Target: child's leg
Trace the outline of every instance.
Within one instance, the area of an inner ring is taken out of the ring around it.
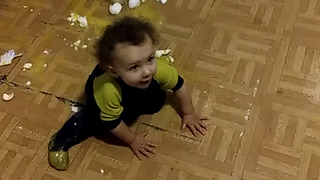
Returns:
[[[49,161],[51,165],[55,168],[59,170],[64,170],[68,168],[69,162],[69,157],[68,152],[69,148],[79,143],[84,140],[93,135],[96,120],[94,120],[95,117],[90,113],[87,108],[83,108],[78,112],[71,117],[69,119],[57,133],[53,135],[49,143]]]
[[[95,121],[93,116],[92,114],[90,118],[90,113],[89,113],[87,108],[83,108],[78,112],[76,113],[71,117],[69,119],[63,126],[55,135],[54,140],[52,146],[49,150],[56,151],[68,151],[70,147],[71,147],[81,142],[89,137],[93,135],[94,129],[93,130]],[[89,120],[91,119],[92,121]]]

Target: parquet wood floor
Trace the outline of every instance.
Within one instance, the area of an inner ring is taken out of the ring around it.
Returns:
[[[205,136],[196,139],[188,132],[180,134],[180,119],[171,106],[166,106],[157,114],[150,116],[142,116],[131,128],[138,132],[149,130],[148,138],[158,144],[157,153],[151,159],[139,161],[127,147],[122,146],[115,140],[104,141],[92,138],[70,149],[71,165],[66,172],[57,171],[49,166],[47,158],[47,144],[52,134],[59,129],[69,116],[71,111],[70,102],[81,102],[82,95],[86,78],[96,64],[93,45],[96,39],[101,35],[103,28],[115,18],[107,13],[110,2],[104,0],[3,0],[0,3],[0,54],[10,49],[23,53],[22,57],[14,59],[11,65],[0,67],[0,94],[14,92],[16,97],[7,102],[0,100],[0,178],[6,180],[24,179],[71,180],[93,179],[144,180],[207,180],[212,179],[229,180],[311,180],[320,179],[320,4],[320,0],[169,0],[164,6],[155,0],[149,0],[137,9],[131,10],[125,7],[119,16],[130,14],[141,15],[151,19],[161,33],[161,49],[169,47],[175,60],[174,65],[185,79],[191,90],[194,104],[198,113],[209,117],[210,128]],[[81,28],[76,24],[72,26],[67,19],[72,11],[87,16],[89,27]],[[30,61],[34,66],[29,70],[24,71],[22,65]],[[77,51],[71,45],[78,40],[82,40]],[[32,81],[30,86],[24,85],[28,81]],[[87,44],[86,50],[80,47]]]

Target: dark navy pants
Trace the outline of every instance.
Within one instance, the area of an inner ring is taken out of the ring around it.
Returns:
[[[119,80],[119,83],[122,89],[122,94],[123,102],[122,106],[124,107],[121,117],[116,120],[112,121],[102,121],[100,118],[100,110],[97,105],[93,96],[93,81],[95,77],[99,76],[103,73],[97,65],[87,80],[85,89],[87,101],[84,107],[80,109],[80,111],[76,113],[68,119],[62,127],[56,134],[51,151],[61,151],[59,150],[67,151],[71,147],[81,142],[89,137],[101,134],[115,128],[119,124],[121,120],[128,124],[135,120],[139,115],[146,114],[152,114],[157,112],[161,109],[165,102],[165,91],[160,90],[155,81],[153,80],[149,88],[145,90],[138,90],[134,88],[127,86],[123,81]]]

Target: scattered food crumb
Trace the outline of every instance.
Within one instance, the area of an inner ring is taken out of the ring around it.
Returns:
[[[86,49],[88,46],[87,45],[83,45],[82,48],[82,49]]]
[[[86,40],[91,41],[91,38],[89,38]]]
[[[103,174],[104,172],[104,170],[102,169],[100,169],[100,173]]]
[[[175,60],[174,59],[172,56],[169,56],[168,59],[170,63],[174,63]]]
[[[27,63],[23,65],[23,69],[31,69],[32,67],[32,63]]]
[[[30,86],[31,85],[31,81],[27,81],[25,84],[25,85]]]
[[[5,101],[9,101],[14,97],[14,93],[12,92],[13,93],[9,94],[4,93],[3,96],[3,100]]]
[[[24,10],[25,9],[29,6],[23,6]]]
[[[72,23],[69,25],[74,26],[74,23]]]
[[[45,51],[44,49],[43,54],[49,54],[49,53],[46,49]]]
[[[22,126],[18,126],[17,128],[19,129],[23,129]]]
[[[31,9],[30,8],[30,12],[33,12],[35,10]]]
[[[76,46],[73,48],[77,51],[78,51],[78,47]]]
[[[79,111],[79,107],[73,106],[71,106],[71,111],[76,113],[77,112]]]
[[[79,46],[81,42],[81,40],[78,40],[72,44],[76,45],[74,46]]]
[[[49,65],[47,64],[42,65],[45,67],[46,67]]]
[[[62,39],[65,41],[66,41],[66,38]]]

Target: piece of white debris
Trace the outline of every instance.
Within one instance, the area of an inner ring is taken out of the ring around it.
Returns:
[[[79,107],[73,106],[71,106],[71,111],[77,113],[79,111]]]
[[[141,0],[141,2],[146,2],[146,0]]]
[[[32,63],[27,63],[23,65],[23,69],[31,69],[32,67]]]
[[[82,45],[82,49],[86,49],[88,46],[86,45]]]
[[[172,56],[169,56],[168,59],[170,63],[174,63],[175,60],[174,59]]]
[[[155,54],[156,57],[160,57],[164,55],[168,55],[171,51],[171,49],[166,49],[164,50],[157,50]]]
[[[103,174],[104,172],[104,170],[102,169],[100,169],[100,173]]]
[[[78,51],[78,47],[76,46],[73,48],[77,51]]]
[[[87,27],[88,26],[88,22],[86,16],[80,16],[79,14],[75,13],[71,13],[69,17],[68,16],[67,20],[73,23],[71,23],[72,27],[74,24],[74,22],[78,21],[79,22],[79,26],[85,28],[83,27]]]
[[[46,49],[45,51],[44,49],[43,54],[49,54],[49,53]]]
[[[129,0],[128,4],[129,8],[133,9],[137,7],[141,4],[141,1],[139,0]]]
[[[30,12],[33,12],[35,10],[31,9],[30,8]]]
[[[73,22],[77,21],[77,20],[80,16],[79,15],[75,13],[71,13],[69,17],[67,19],[68,21]]]
[[[167,0],[161,0],[159,1],[163,4],[167,3]]]
[[[74,126],[78,125],[76,124],[78,123],[74,122]]]
[[[66,41],[68,39],[64,38],[63,40]]]
[[[23,6],[24,10],[25,9],[29,6]]]
[[[31,81],[27,81],[25,84],[25,85],[30,86],[31,85]]]
[[[81,40],[78,40],[72,44],[76,45],[74,46],[79,46],[81,42]]]
[[[17,55],[13,49],[11,50],[10,50],[6,52],[2,55],[1,54],[0,61],[0,66],[7,65],[11,64],[13,59],[17,57],[23,56],[22,55],[22,53],[18,54]]]
[[[46,67],[49,65],[47,64],[42,65],[45,67]]]
[[[22,129],[24,128],[21,126],[16,127],[21,130]]]
[[[87,38],[88,41],[91,41],[91,38]]]
[[[79,26],[83,28],[88,26],[88,22],[86,16],[81,16],[76,20],[79,22]]]
[[[12,92],[13,93],[9,94],[4,93],[3,96],[3,100],[5,101],[9,101],[14,97],[14,93]]]
[[[110,5],[109,8],[109,13],[113,15],[119,14],[122,9],[122,5],[120,3],[116,2],[116,3]]]

